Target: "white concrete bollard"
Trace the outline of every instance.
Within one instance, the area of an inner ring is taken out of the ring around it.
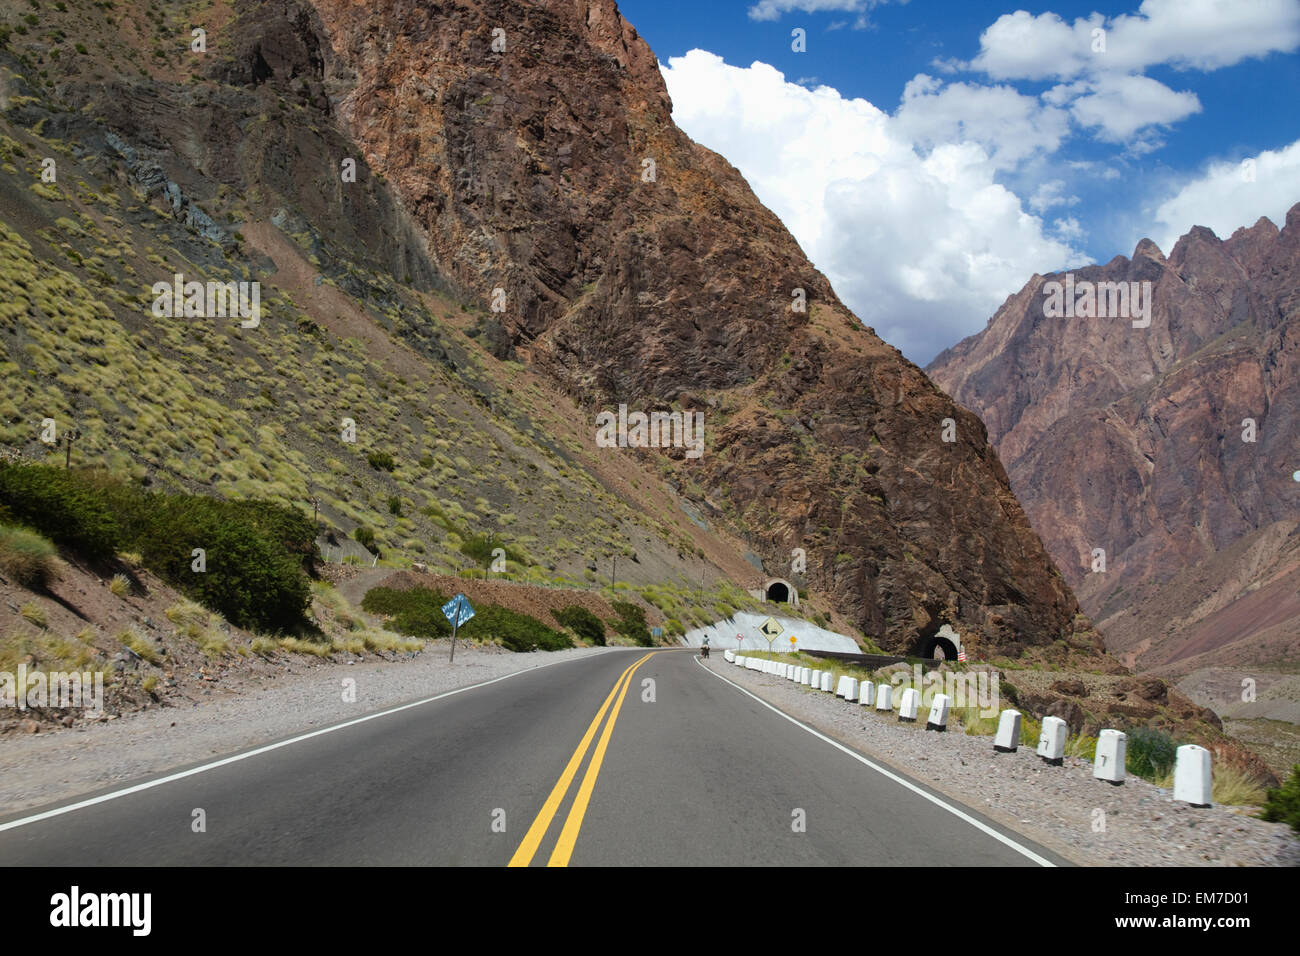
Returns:
[[[1039,741],[1037,747],[1037,753],[1046,763],[1056,766],[1063,765],[1064,752],[1068,733],[1068,726],[1062,718],[1051,716],[1045,716],[1042,722]]]
[[[733,660],[733,664],[744,667],[746,664],[747,658],[742,655],[736,655]]]
[[[888,711],[892,710],[892,685],[882,683],[877,687],[875,709],[878,711]]]
[[[1205,808],[1212,806],[1212,776],[1211,755],[1208,750],[1197,745],[1184,745],[1177,748],[1174,775],[1174,799],[1185,802],[1197,807]]]
[[[1014,752],[1018,749],[1021,727],[1021,714],[1017,711],[1008,709],[1001,712],[997,731],[994,743],[994,750],[1000,752]]]
[[[820,683],[820,690],[824,692],[830,692],[833,690],[832,683],[834,675],[830,670],[821,672]]]
[[[875,696],[875,685],[870,681],[865,680],[860,683],[858,698],[859,703],[866,706],[870,706],[874,704]]]
[[[1094,778],[1104,780],[1114,785],[1124,784],[1126,773],[1126,734],[1113,729],[1102,729],[1099,734],[1094,762],[1093,774]]]
[[[900,698],[899,711],[899,720],[905,722],[916,722],[919,705],[919,694],[917,690],[909,687],[903,690]]]
[[[837,696],[849,701],[856,700],[858,680],[848,675],[839,677],[835,692]]]
[[[724,659],[728,662],[734,663],[735,659],[735,652],[729,649],[724,651]]]
[[[799,682],[802,668],[797,665],[791,665],[787,675],[790,681]]]
[[[943,694],[938,694],[934,697],[925,729],[940,732],[945,732],[951,700],[950,696]]]
[[[808,686],[811,684],[812,670],[807,667],[803,667],[800,674],[799,681],[801,685]]]

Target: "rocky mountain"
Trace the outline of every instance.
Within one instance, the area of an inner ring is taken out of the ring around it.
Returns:
[[[326,516],[344,533],[366,519],[397,552],[417,533],[441,537],[416,519],[397,530],[377,506],[388,493],[445,529],[447,486],[472,484],[453,523],[458,538],[480,530],[486,513],[509,539],[507,515],[530,532],[524,544],[550,566],[579,566],[603,548],[659,552],[662,571],[684,572],[658,540],[666,536],[741,584],[764,569],[821,594],[885,650],[927,652],[942,623],[955,624],[976,656],[1017,655],[1030,646],[1095,659],[1100,643],[1015,498],[983,425],[854,317],[733,167],[677,130],[655,56],[609,0],[411,2],[407,0],[239,0],[202,3],[182,11],[151,1],[43,12],[40,26],[6,34],[5,117],[18,147],[4,220],[43,257],[80,241],[60,219],[97,236],[99,279],[77,245],[69,273],[104,293],[103,324],[181,373],[189,331],[184,324],[163,333],[143,316],[142,293],[175,271],[264,279],[278,290],[270,325],[288,362],[258,364],[252,333],[219,334],[206,356],[229,351],[232,408],[203,410],[262,449],[293,436],[302,449],[271,476],[299,501],[309,474],[329,484]],[[704,451],[598,447],[595,414],[622,405],[641,413],[702,412]],[[105,423],[104,454],[188,483],[209,476],[218,494],[231,474],[192,464],[202,433],[166,445]],[[376,476],[324,447],[321,435],[379,393],[389,409],[373,444],[399,457],[398,471]],[[22,375],[38,375],[53,404],[104,406],[93,378],[71,399],[56,356],[47,368],[20,348],[24,325],[45,321],[31,312],[14,317],[7,354]],[[542,486],[594,525],[580,541],[546,526]],[[28,189],[50,149],[65,153],[75,172],[52,194]],[[267,378],[242,379],[241,363],[298,383],[293,408],[264,406]],[[472,477],[451,466],[464,442],[482,445]],[[323,345],[339,341],[352,365],[335,366]],[[362,489],[362,509],[346,501],[349,482]]]
[[[955,398],[981,416],[1033,525],[1114,652],[1134,666],[1182,671],[1213,663],[1253,666],[1293,662],[1300,645],[1300,486],[1293,476],[1300,463],[1300,212],[1296,205],[1281,229],[1265,218],[1223,240],[1201,226],[1180,238],[1167,257],[1148,239],[1139,243],[1132,257],[1059,275],[1035,276],[997,311],[985,329],[937,357],[927,370]],[[1062,310],[1072,285],[1078,305],[1092,292],[1104,307]],[[1132,295],[1149,291],[1149,314],[1134,316]],[[1120,286],[1130,292],[1129,315],[1121,315]]]

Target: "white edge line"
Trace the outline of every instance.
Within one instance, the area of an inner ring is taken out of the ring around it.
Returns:
[[[945,801],[872,761],[835,740],[819,732],[706,666],[697,658],[696,663],[710,674],[761,704],[809,733],[875,770],[888,778],[939,806],[966,822],[1044,867],[1056,867],[1053,863]]]
[[[0,825],[0,833],[156,787],[250,758],[319,736],[492,684],[551,666],[573,662],[583,658],[572,658],[567,660],[552,661],[526,668],[478,683],[458,688],[433,696],[373,713],[267,745],[156,779],[5,823]]]

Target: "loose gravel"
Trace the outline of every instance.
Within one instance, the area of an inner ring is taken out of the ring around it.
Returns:
[[[1068,756],[1061,767],[1048,766],[1035,752],[1035,740],[1008,754],[994,752],[991,737],[967,736],[960,729],[939,733],[925,731],[925,711],[915,724],[901,723],[896,717],[771,675],[732,665],[721,656],[709,658],[705,666],[817,730],[991,818],[1081,865],[1120,866],[1300,866],[1300,842],[1287,826],[1254,819],[1252,809],[1223,806],[1200,809],[1173,800],[1171,792],[1130,775],[1121,787],[1093,779],[1091,761]]]
[[[561,661],[608,652],[608,648],[581,648],[552,652],[514,653],[491,647],[458,646],[454,664],[448,664],[449,641],[437,641],[415,657],[395,661],[313,664],[304,663],[259,687],[247,687],[229,697],[211,699],[185,707],[165,707],[134,713],[113,721],[37,735],[5,738],[0,746],[0,813],[7,814],[108,788],[152,774],[200,762],[442,692]],[[343,678],[355,678],[356,702],[343,702]]]

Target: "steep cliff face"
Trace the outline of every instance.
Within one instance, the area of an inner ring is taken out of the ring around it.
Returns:
[[[1152,243],[1143,240],[1132,257],[1075,272],[1073,283],[1150,282],[1152,308],[1149,327],[1137,328],[1129,318],[1050,318],[1048,282],[1065,282],[1065,276],[1035,277],[999,310],[986,329],[936,358],[928,371],[952,396],[982,416],[1037,531],[1114,650],[1143,666],[1157,666],[1233,645],[1218,661],[1255,662],[1285,656],[1300,638],[1299,607],[1280,615],[1253,610],[1262,588],[1273,611],[1286,606],[1299,576],[1300,485],[1292,479],[1300,457],[1300,212],[1295,206],[1282,231],[1265,219],[1221,242],[1208,228],[1196,227],[1178,241],[1167,260]],[[1094,549],[1105,550],[1105,572],[1093,558]]]
[[[53,28],[89,52],[55,57],[44,37],[17,34],[0,52],[0,104],[30,150],[68,149],[78,163],[64,173],[96,187],[48,200],[30,190],[27,168],[0,214],[29,234],[40,257],[79,237],[50,225],[84,213],[125,246],[103,292],[138,354],[173,373],[201,368],[220,419],[176,412],[176,401],[145,392],[135,397],[188,427],[170,456],[106,421],[92,449],[218,494],[250,493],[268,478],[225,475],[215,448],[231,430],[278,429],[301,457],[277,462],[278,494],[301,502],[313,483],[327,485],[321,512],[345,534],[362,521],[382,528],[393,551],[441,537],[422,504],[465,497],[469,535],[484,508],[514,518],[540,563],[581,571],[594,555],[635,554],[650,567],[640,526],[653,525],[659,566],[699,581],[696,558],[743,579],[747,547],[774,573],[825,595],[885,649],[923,653],[943,622],[956,624],[972,654],[1016,654],[1030,646],[1095,651],[1096,642],[1012,492],[982,425],[856,319],[731,165],[677,130],[655,56],[610,2],[436,2],[421,0],[215,0],[201,9],[207,51],[191,50],[192,11],[130,0],[112,9],[74,5],[47,11]],[[258,379],[214,341],[200,359],[188,331],[140,320],[139,290],[177,270],[267,283],[267,335],[239,343],[257,353]],[[624,403],[637,412],[688,408],[704,414],[704,452],[597,447],[595,413]],[[391,403],[384,427],[365,434],[405,466],[384,475],[334,447],[337,421]],[[620,503],[533,475],[519,455],[501,455],[499,426],[583,487],[598,484]],[[539,399],[537,372],[581,405]],[[413,506],[389,528],[388,495],[409,495]],[[13,339],[13,353],[32,384],[44,373]],[[452,460],[451,443],[480,452],[467,469]],[[88,403],[68,388],[59,407],[72,414]],[[642,507],[650,484],[671,515]]]
[[[320,71],[342,128],[357,142],[368,168],[385,177],[427,235],[430,259],[459,289],[488,305],[498,288],[506,294],[502,321],[518,352],[552,376],[589,408],[625,403],[646,411],[675,407],[704,409],[707,450],[697,461],[675,452],[676,480],[698,491],[707,516],[735,524],[776,573],[789,573],[792,548],[807,551],[807,581],[833,595],[885,648],[921,651],[944,620],[966,631],[973,650],[1014,653],[1025,644],[1048,644],[1075,631],[1077,605],[1016,501],[981,424],[849,313],[777,219],[760,205],[734,168],[678,131],[654,55],[609,0],[414,3],[396,0],[312,0],[323,27]],[[799,288],[808,299],[806,312],[791,307]]]

